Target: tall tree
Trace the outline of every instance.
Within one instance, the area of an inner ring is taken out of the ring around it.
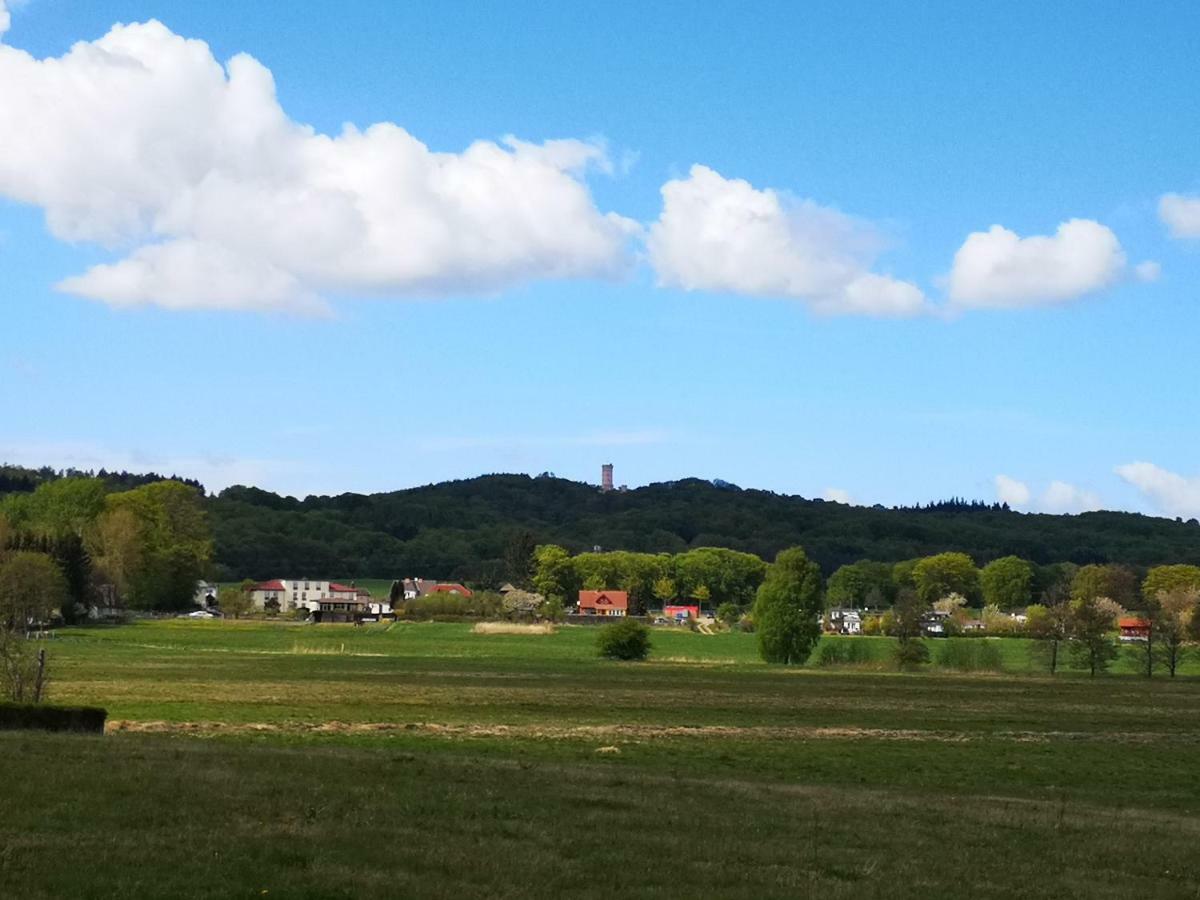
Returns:
[[[965,553],[947,552],[921,559],[914,566],[912,572],[913,584],[922,603],[930,604],[952,593],[962,594],[973,606],[981,600],[979,571],[970,557]]]
[[[1136,577],[1129,567],[1115,564],[1094,564],[1081,567],[1076,573],[1072,581],[1071,594],[1073,600],[1088,600],[1100,598],[1108,598],[1124,608],[1130,608],[1136,604],[1138,596],[1138,586]]]
[[[1112,635],[1114,616],[1112,607],[1106,601],[1107,597],[1081,597],[1072,601],[1070,609],[1072,649],[1078,659],[1089,668],[1090,675],[1094,677],[1099,672],[1103,672],[1117,655],[1117,646]]]
[[[530,587],[535,568],[535,560],[536,542],[531,532],[527,530],[521,530],[513,533],[506,543],[504,551],[504,564],[505,578],[516,587],[523,589]]]
[[[1200,591],[1200,566],[1188,565],[1164,565],[1150,568],[1142,584],[1142,596],[1149,601],[1154,599],[1162,592],[1185,591]]]
[[[1031,592],[1034,576],[1033,566],[1028,562],[1016,556],[1007,556],[991,561],[980,571],[980,581],[984,605],[994,605],[1006,611],[1027,606],[1031,601]]]
[[[891,632],[897,639],[896,654],[897,661],[902,669],[914,668],[928,661],[929,653],[923,639],[923,619],[930,609],[930,604],[924,601],[915,589],[906,587],[900,589],[892,609],[893,621]]]
[[[766,662],[801,665],[805,662],[820,636],[820,617],[823,609],[821,572],[819,566],[808,558],[803,549],[797,547],[779,552],[758,590],[753,615],[757,633],[760,654]]]
[[[831,607],[860,607],[885,603],[890,604],[895,598],[896,585],[892,578],[892,565],[868,560],[861,560],[838,568],[829,579],[826,586],[826,604]]]
[[[1034,604],[1027,608],[1026,633],[1047,648],[1047,659],[1049,674],[1054,675],[1058,669],[1061,645],[1070,637],[1070,603],[1060,600],[1060,602],[1052,602],[1048,605]]]
[[[1200,591],[1192,587],[1157,591],[1152,609],[1152,633],[1155,637],[1157,657],[1172,678],[1176,676],[1178,667],[1186,655],[1195,623],[1200,622]]]
[[[58,613],[68,596],[66,582],[59,567],[49,555],[30,551],[18,551],[10,554],[0,565],[0,628],[23,629],[29,625],[45,622]]]

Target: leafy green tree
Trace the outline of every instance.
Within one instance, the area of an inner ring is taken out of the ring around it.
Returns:
[[[504,562],[505,578],[516,587],[524,589],[531,585],[536,566],[535,554],[537,547],[532,533],[526,529],[513,533],[506,544],[504,554]]]
[[[670,577],[663,576],[656,580],[653,587],[653,595],[658,604],[663,605],[667,604],[676,597],[676,590],[674,581]]]
[[[217,604],[222,614],[236,619],[247,614],[251,608],[251,595],[242,587],[223,587],[218,590]]]
[[[731,628],[740,620],[742,613],[741,609],[737,604],[730,602],[725,602],[718,607],[716,611],[716,618],[725,625]]]
[[[796,547],[779,552],[758,590],[753,614],[758,636],[760,654],[766,662],[801,665],[805,662],[820,637],[820,616],[822,612],[822,580],[819,566],[808,558],[803,549]]]
[[[29,624],[49,621],[58,612],[68,596],[66,582],[61,571],[49,555],[29,551],[17,551],[9,554],[0,565],[0,628],[23,629]]]
[[[107,496],[108,513],[121,517],[124,523],[133,525],[131,556],[137,559],[131,571],[126,573],[130,606],[147,609],[186,609],[191,607],[196,583],[203,576],[211,560],[212,541],[198,492],[192,487],[176,481],[162,481]]]
[[[1101,598],[1108,598],[1126,609],[1137,604],[1138,588],[1136,577],[1127,566],[1112,564],[1094,564],[1081,567],[1076,573],[1072,581],[1071,590],[1072,600],[1089,600]]]
[[[1151,608],[1151,621],[1152,633],[1156,640],[1157,659],[1167,670],[1171,678],[1175,677],[1179,666],[1189,651],[1189,642],[1195,623],[1200,622],[1200,589],[1177,587],[1173,589],[1160,589],[1154,594],[1155,600]]]
[[[1035,569],[1030,563],[1016,556],[1007,556],[989,562],[980,572],[980,582],[984,605],[993,605],[1005,610],[1011,610],[1027,606],[1030,602]]]
[[[826,587],[826,603],[828,607],[856,607],[889,605],[895,598],[896,584],[892,578],[893,567],[886,563],[864,560],[842,566],[829,578]]]
[[[630,661],[646,659],[650,651],[650,640],[649,629],[639,621],[627,617],[618,622],[601,628],[598,635],[597,644],[600,657]]]
[[[961,594],[973,605],[978,603],[981,597],[980,590],[979,571],[970,557],[964,553],[948,552],[920,559],[913,567],[912,580],[920,600],[927,605],[951,593]]]
[[[1102,600],[1107,598],[1082,596],[1070,603],[1070,635],[1072,643],[1072,651],[1078,661],[1088,667],[1092,678],[1099,672],[1104,672],[1118,653],[1117,645],[1112,635],[1113,625],[1113,612]]]
[[[1070,603],[1064,601],[1049,605],[1033,604],[1026,608],[1026,633],[1047,649],[1046,654],[1049,674],[1055,675],[1058,667],[1061,646],[1071,635]]]
[[[1149,570],[1142,584],[1142,595],[1147,601],[1151,601],[1161,593],[1168,593],[1178,591],[1200,591],[1200,566],[1188,565],[1165,565],[1153,567]]]
[[[558,545],[542,545],[535,548],[533,584],[535,591],[547,597],[556,596],[568,603],[574,603],[582,581],[567,550]]]
[[[888,632],[897,638],[896,655],[897,663],[901,669],[913,669],[929,661],[929,651],[923,639],[923,618],[931,610],[929,606],[913,588],[901,588],[890,612],[892,618]]]
[[[915,590],[916,586],[914,578],[914,573],[916,566],[921,560],[918,558],[905,560],[895,563],[892,567],[891,577],[896,592],[905,588],[910,588]]]

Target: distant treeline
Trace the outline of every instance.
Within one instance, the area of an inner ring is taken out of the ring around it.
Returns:
[[[339,573],[339,577],[433,577],[487,585],[511,579],[513,562],[524,545],[556,544],[575,554],[595,549],[677,554],[700,547],[724,547],[771,560],[780,549],[801,545],[827,574],[862,558],[897,562],[951,550],[966,553],[978,564],[1013,555],[1038,563],[1121,563],[1140,568],[1166,563],[1200,563],[1200,524],[1118,512],[1096,512],[1073,516],[1021,514],[999,505],[952,500],[914,508],[857,507],[691,479],[655,484],[626,492],[602,493],[593,486],[548,476],[493,475],[388,493],[309,497],[301,501],[254,488],[233,487],[206,501],[223,579],[276,577],[281,573]]]
[[[1121,563],[1140,570],[1166,563],[1200,564],[1200,524],[1127,513],[1097,512],[1066,516],[1016,513],[1003,506],[955,499],[912,508],[857,507],[692,479],[660,483],[633,490],[602,493],[596,487],[551,476],[491,475],[386,493],[311,496],[301,500],[250,487],[232,487],[202,500],[214,538],[215,576],[223,580],[262,579],[284,575],[350,578],[421,576],[490,586],[511,579],[536,545],[557,544],[573,554],[600,549],[676,554],[703,547],[728,548],[770,560],[783,548],[801,545],[828,577],[841,566],[865,559],[900,562],[952,550],[968,554],[977,565],[1014,555],[1039,565]],[[0,468],[0,492],[29,490],[29,485],[68,473]],[[111,490],[127,490],[159,476],[96,472]]]
[[[41,484],[65,478],[95,478],[105,483],[106,487],[112,491],[128,490],[149,484],[167,480],[178,481],[197,489],[203,496],[205,487],[198,481],[173,475],[167,477],[157,473],[133,473],[125,471],[83,470],[73,468],[57,469],[46,467],[35,469],[11,465],[0,465],[0,494],[33,492]]]

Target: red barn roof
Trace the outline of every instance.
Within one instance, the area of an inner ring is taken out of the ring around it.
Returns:
[[[1134,617],[1124,617],[1119,619],[1118,624],[1119,628],[1147,629],[1151,626],[1151,622],[1146,619]]]
[[[624,591],[593,591],[585,590],[579,592],[579,609],[594,609],[599,608],[628,610],[628,594]]]
[[[474,593],[462,584],[456,583],[439,583],[431,590],[434,592],[454,593],[466,597],[471,597]]]

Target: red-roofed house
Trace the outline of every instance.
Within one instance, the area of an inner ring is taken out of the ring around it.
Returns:
[[[430,591],[433,593],[447,593],[459,595],[465,597],[469,597],[473,596],[473,592],[462,584],[456,583],[439,583]]]
[[[1152,625],[1149,620],[1137,617],[1121,617],[1118,622],[1120,633],[1120,641],[1125,642],[1139,642],[1149,640]]]
[[[628,609],[628,594],[624,591],[592,591],[584,590],[579,592],[578,611],[579,615],[614,616],[626,616]]]

